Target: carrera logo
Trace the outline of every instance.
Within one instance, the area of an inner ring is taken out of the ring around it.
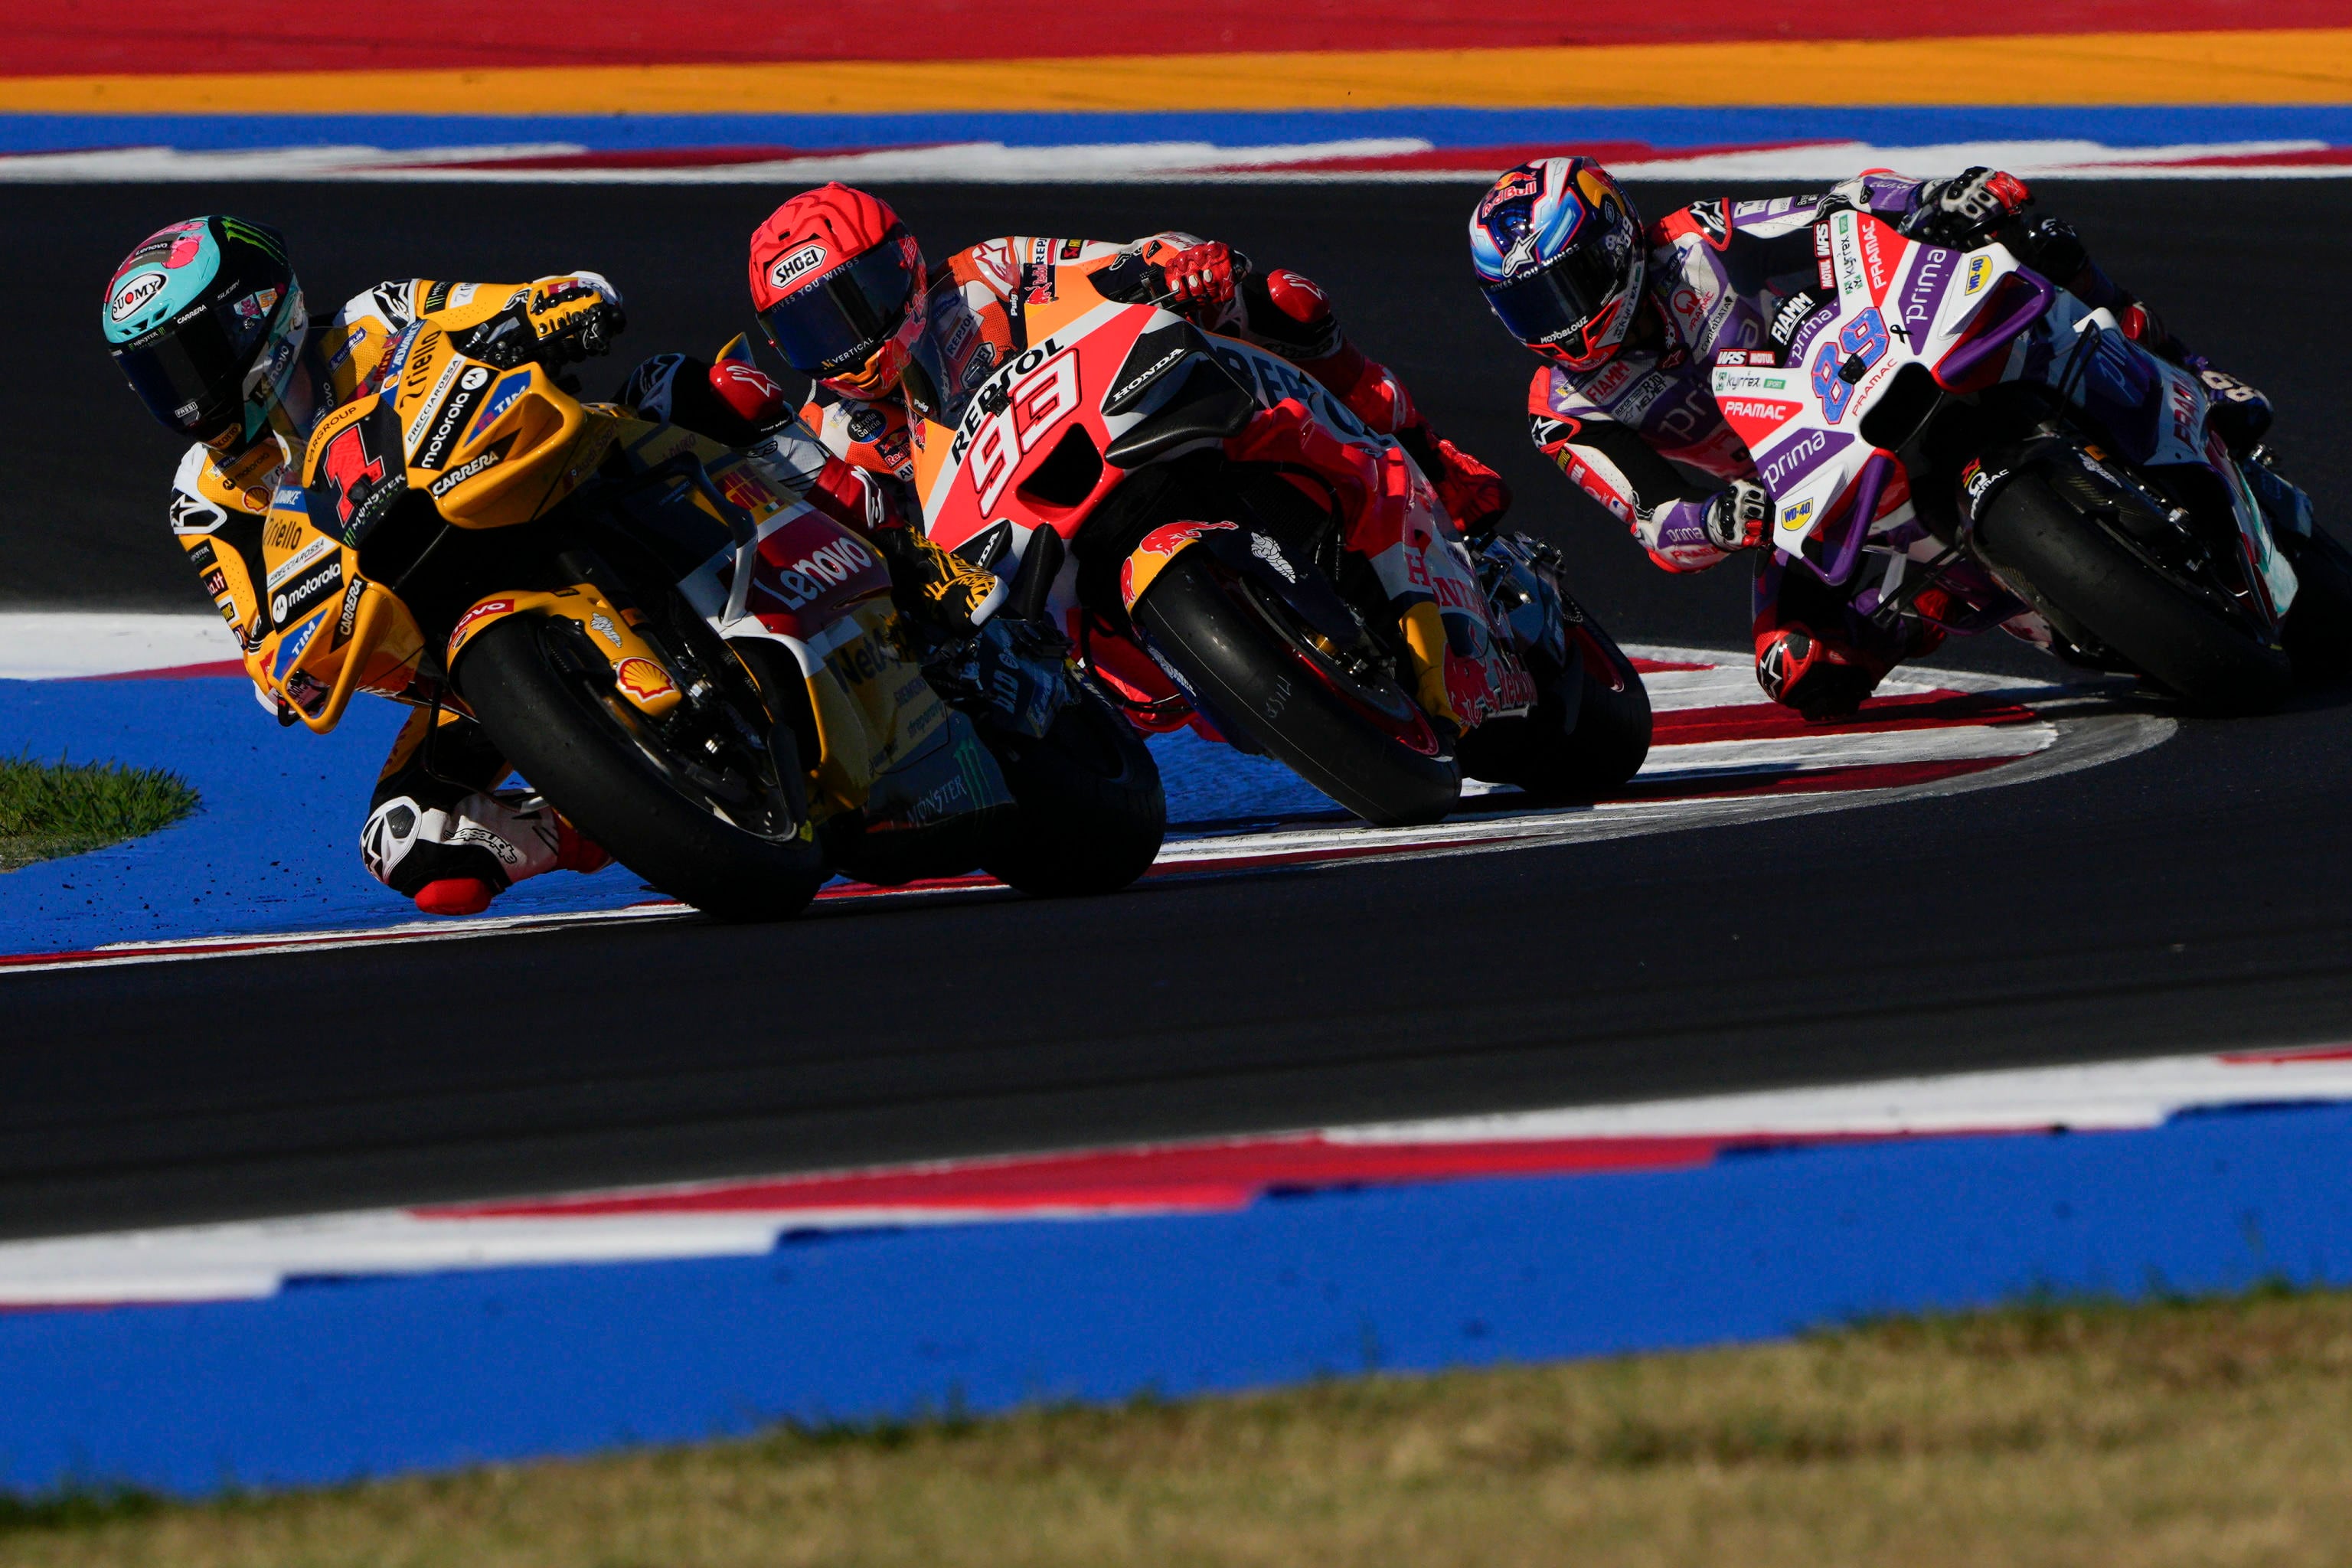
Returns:
[[[652,660],[638,657],[631,657],[621,661],[614,668],[614,681],[623,692],[637,702],[650,701],[677,693],[677,688],[667,672]]]
[[[459,467],[436,479],[428,488],[432,498],[437,501],[459,485],[495,466],[502,459],[503,452],[499,449],[491,449],[481,453]]]
[[[111,321],[120,322],[135,314],[159,294],[166,282],[164,273],[158,271],[146,271],[134,274],[121,283],[110,299],[110,312]]]
[[[830,254],[823,244],[812,243],[782,257],[772,265],[768,276],[772,287],[781,291],[789,291],[797,281],[823,266]]]

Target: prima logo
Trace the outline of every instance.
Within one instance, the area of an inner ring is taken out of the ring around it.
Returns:
[[[811,243],[784,256],[772,265],[768,277],[772,287],[781,291],[789,291],[798,280],[823,266],[830,253],[822,243]]]

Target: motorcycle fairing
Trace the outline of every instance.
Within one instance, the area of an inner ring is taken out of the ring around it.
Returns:
[[[1903,556],[1923,547],[1906,500],[1896,501],[1904,471],[1895,451],[1932,409],[1936,393],[1967,394],[2008,380],[2046,384],[2095,428],[2113,431],[2121,456],[2140,467],[2188,462],[2210,468],[2223,479],[2253,578],[2279,615],[2293,599],[2294,577],[2237,466],[2207,428],[2208,396],[2195,379],[2127,338],[2112,317],[2037,277],[1999,243],[1965,252],[1907,239],[1871,215],[1845,208],[1814,225],[1816,248],[1833,276],[1833,312],[1797,339],[1790,364],[1717,363],[1710,384],[1727,421],[1746,444],[1774,505],[1773,547],[1836,585],[1849,584],[1866,546]],[[1930,376],[1932,386],[1906,381],[1906,373]]]
[[[1377,449],[1386,503],[1352,521],[1349,547],[1368,561],[1382,589],[1402,612],[1417,602],[1434,603],[1451,658],[1475,671],[1465,687],[1465,718],[1524,713],[1536,700],[1535,684],[1493,622],[1475,567],[1431,486],[1394,438],[1374,434],[1328,390],[1286,361],[1239,341],[1205,333],[1183,318],[1157,307],[1108,300],[1076,283],[1081,269],[1066,268],[1057,300],[1027,309],[1030,347],[1008,360],[976,393],[956,427],[918,426],[916,482],[932,539],[958,550],[993,529],[1008,542],[993,571],[1014,574],[1036,530],[1048,527],[1073,543],[1096,506],[1129,473],[1122,456],[1141,467],[1220,442],[1238,429],[1249,408],[1237,400],[1231,424],[1183,420],[1173,441],[1136,442],[1201,386],[1193,377],[1218,373],[1262,409],[1293,398],[1337,438]],[[1150,548],[1136,547],[1121,569],[1122,593],[1130,605],[1169,558],[1171,537],[1162,529]],[[1082,441],[1093,464],[1084,489],[1048,496],[1040,478]],[[1066,562],[1048,598],[1052,612],[1084,644],[1075,572]],[[1134,660],[1134,689],[1150,704],[1179,694],[1151,666]],[[1268,538],[1258,552],[1281,548]]]

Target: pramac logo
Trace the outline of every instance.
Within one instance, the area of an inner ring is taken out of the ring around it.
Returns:
[[[769,275],[771,285],[780,291],[787,291],[801,279],[823,266],[830,254],[823,244],[812,243],[784,256],[772,264]]]

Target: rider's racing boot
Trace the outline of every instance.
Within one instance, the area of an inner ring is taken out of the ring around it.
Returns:
[[[428,807],[406,795],[382,801],[372,812],[362,834],[362,854],[370,871],[394,890],[410,895],[422,911],[441,916],[480,913],[497,895],[520,881],[557,868],[593,874],[612,863],[609,854],[550,807],[521,810],[497,795],[482,791],[445,808]]]
[[[1496,472],[1433,432],[1394,371],[1367,357],[1343,336],[1323,289],[1301,273],[1277,269],[1244,284],[1244,300],[1251,326],[1331,392],[1375,433],[1395,437],[1410,452],[1438,491],[1449,515],[1465,532],[1482,537],[1490,532],[1510,505],[1511,492]]]

